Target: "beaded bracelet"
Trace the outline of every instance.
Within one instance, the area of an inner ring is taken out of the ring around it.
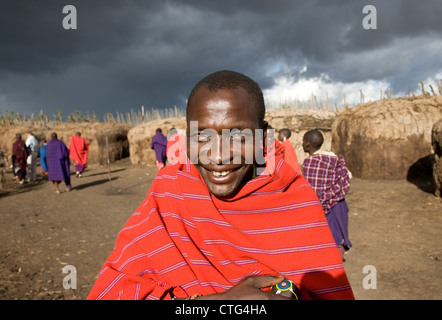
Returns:
[[[184,300],[195,300],[199,297],[203,295],[199,294],[195,294],[190,296],[189,296]],[[171,300],[176,300],[176,296],[171,294]]]

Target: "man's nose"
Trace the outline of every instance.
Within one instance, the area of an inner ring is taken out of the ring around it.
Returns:
[[[217,135],[212,137],[212,142],[210,150],[208,155],[211,162],[215,164],[224,164],[229,163],[231,151],[230,153],[230,144],[228,141],[224,141],[222,135]]]

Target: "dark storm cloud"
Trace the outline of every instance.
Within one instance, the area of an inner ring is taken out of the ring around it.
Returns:
[[[282,75],[297,77],[303,68],[308,67],[303,76],[315,77],[322,73],[328,74],[333,81],[347,82],[388,79],[398,90],[411,85],[441,68],[440,57],[441,12],[442,4],[439,0],[411,1],[390,0],[340,1],[299,0],[255,1],[79,1],[3,1],[0,10],[0,111],[16,108],[20,111],[53,111],[57,108],[70,113],[73,109],[98,112],[124,112],[143,105],[149,108],[183,107],[186,98],[193,85],[204,75],[219,69],[231,69],[246,73],[266,88],[272,86],[274,77]],[[377,30],[365,30],[362,26],[362,8],[369,3],[377,8]],[[62,8],[69,3],[77,8],[78,30],[64,30]],[[419,50],[435,40],[430,52],[421,52],[427,65],[417,58]]]

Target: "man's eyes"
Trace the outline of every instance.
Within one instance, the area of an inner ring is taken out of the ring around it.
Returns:
[[[198,133],[190,136],[191,140],[198,142],[208,142],[210,140],[211,136],[211,135],[206,134],[202,133]]]
[[[232,142],[243,142],[247,140],[245,139],[253,139],[253,135],[247,132],[243,132],[238,130],[233,130],[235,131],[232,131],[227,134],[223,134],[223,138]],[[211,134],[203,133],[205,132],[201,132],[190,136],[193,141],[201,142],[203,143],[208,142],[215,138],[215,136]]]
[[[246,141],[244,140],[248,137],[253,137],[250,134],[239,131],[232,131],[229,136],[230,140],[233,141]]]
[[[211,137],[211,135],[205,134],[198,134],[198,138],[197,138],[199,142],[206,142],[210,141]]]

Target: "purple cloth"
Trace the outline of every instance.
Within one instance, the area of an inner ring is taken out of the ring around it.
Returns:
[[[86,168],[87,167],[82,165],[78,163],[76,164],[74,164],[75,170],[78,172],[83,173],[85,170]]]
[[[160,132],[159,132],[155,134],[155,135],[152,139],[151,147],[155,152],[156,156],[156,160],[164,164],[165,166],[167,158],[166,153],[167,141],[167,137]]]
[[[344,245],[345,250],[349,250],[352,245],[349,239],[348,232],[348,214],[349,210],[347,205],[345,199],[337,203],[326,216],[328,223],[334,239],[337,246]]]
[[[48,169],[48,180],[53,181],[64,181],[67,186],[70,186],[70,172],[69,151],[65,144],[60,140],[54,138],[49,141],[46,146],[46,161]]]

